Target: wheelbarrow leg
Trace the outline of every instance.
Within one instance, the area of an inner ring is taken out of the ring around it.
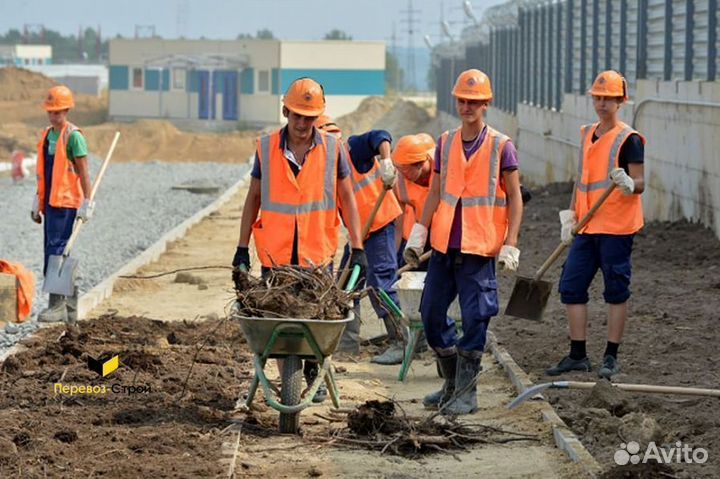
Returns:
[[[339,390],[336,383],[334,373],[334,367],[330,364],[327,371],[325,378],[326,385],[330,394],[332,402],[335,408],[340,408],[339,395]],[[330,361],[329,356],[325,361]]]
[[[259,376],[259,372],[256,370],[248,392],[247,397],[245,404],[248,407],[250,407],[255,395],[260,382]],[[267,360],[263,360],[262,355],[256,354],[256,358],[255,365],[261,365],[263,370]]]

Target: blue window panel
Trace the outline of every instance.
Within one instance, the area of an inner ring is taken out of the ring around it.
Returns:
[[[280,94],[286,91],[288,87],[283,87],[281,92],[279,92],[280,76],[280,69],[274,68],[271,71],[271,94],[276,95]]]
[[[120,65],[111,65],[109,71],[109,90],[129,90],[129,77],[128,66]]]
[[[189,92],[198,92],[198,79],[199,75],[197,70],[190,70],[186,72],[186,87]]]
[[[160,87],[160,71],[156,69],[145,69],[145,83],[144,87],[145,91],[158,91]],[[170,82],[169,69],[163,69],[162,73],[163,91],[169,91]]]
[[[241,75],[241,85],[240,89],[242,94],[253,94],[254,90],[254,70],[251,68],[247,68],[242,70]]]
[[[385,95],[385,70],[341,70],[319,69],[281,69],[281,91],[284,92],[295,79],[302,77],[310,77],[321,83],[327,95]],[[273,93],[277,94],[275,78],[276,71],[273,69]]]

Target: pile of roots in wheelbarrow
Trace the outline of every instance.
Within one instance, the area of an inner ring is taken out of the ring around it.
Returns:
[[[407,457],[416,457],[427,453],[460,451],[476,444],[505,443],[520,441],[538,441],[538,437],[532,434],[511,431],[488,425],[477,423],[460,423],[443,417],[439,414],[432,414],[426,417],[408,417],[397,402],[372,400],[359,406],[348,414],[347,423],[348,427],[338,431],[336,438],[341,442],[348,443],[379,451]]]
[[[327,268],[319,266],[311,269],[302,269],[290,266],[274,267],[263,278],[258,278],[238,269],[234,270],[233,277],[236,287],[238,314],[247,317],[284,318],[296,318],[326,320],[341,320],[347,317],[352,299],[359,294],[343,291],[336,285],[334,276]]]

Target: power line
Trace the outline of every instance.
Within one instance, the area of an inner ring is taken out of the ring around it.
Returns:
[[[406,15],[406,18],[401,19],[401,23],[407,24],[408,53],[407,51],[407,81],[406,85],[409,90],[416,90],[417,88],[415,65],[414,34],[416,30],[416,26],[420,23],[419,17],[421,13],[421,10],[413,8],[413,0],[408,0],[408,9],[399,11],[401,14]]]

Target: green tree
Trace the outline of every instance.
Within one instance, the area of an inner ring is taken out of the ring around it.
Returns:
[[[352,36],[341,30],[337,29],[333,29],[324,36],[325,41],[326,40],[352,40]]]
[[[390,52],[386,51],[386,76],[385,74],[386,91],[396,93],[404,88],[404,70],[399,65],[397,58]]]
[[[274,35],[273,34],[269,29],[265,28],[264,29],[258,30],[256,36],[257,39],[264,39],[266,40],[275,39]]]
[[[96,63],[104,61],[107,57],[109,45],[107,40],[101,41],[98,55],[98,33],[92,28],[88,28],[80,33],[81,37],[74,35],[64,36],[55,30],[45,30],[44,35],[38,32],[32,33],[27,40],[29,44],[47,44],[52,46],[53,52],[53,63],[59,64],[83,62]],[[24,39],[21,33],[15,29],[11,29],[5,34],[0,36],[0,44],[18,44],[23,43]]]

